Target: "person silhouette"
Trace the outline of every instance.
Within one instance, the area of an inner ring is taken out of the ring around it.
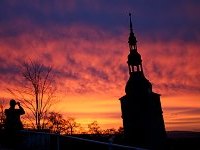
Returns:
[[[5,123],[5,129],[7,130],[14,131],[23,129],[23,125],[20,119],[20,116],[24,114],[25,114],[25,112],[23,108],[22,107],[19,102],[17,102],[13,99],[11,99],[10,102],[10,107],[9,109],[5,109],[5,114],[6,118]],[[19,109],[15,109],[15,105],[18,105]]]
[[[19,102],[17,102],[13,99],[11,99],[10,102],[10,108],[6,109],[5,108],[5,112],[4,110],[6,118],[5,121],[5,127],[4,125],[5,131],[5,135],[6,133],[5,140],[6,140],[5,144],[10,147],[13,148],[15,148],[19,142],[20,141],[20,137],[18,133],[18,131],[23,129],[23,125],[20,118],[21,115],[25,114],[25,112],[23,108],[22,107]],[[15,106],[18,105],[19,109],[16,109]]]

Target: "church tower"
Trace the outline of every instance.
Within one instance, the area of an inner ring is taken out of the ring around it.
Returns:
[[[138,52],[137,45],[137,40],[133,31],[132,21],[131,18],[131,14],[129,14],[130,18],[130,33],[128,41],[129,47],[128,61],[127,61],[129,73],[129,78],[125,87],[125,95],[119,99],[121,104],[122,117],[123,121],[124,133],[126,143],[130,145],[135,146],[156,150],[159,149],[164,149],[163,146],[165,142],[166,138],[166,134],[163,116],[162,113],[162,109],[160,101],[160,95],[152,91],[152,84],[145,78],[142,65],[142,60],[141,56]]]

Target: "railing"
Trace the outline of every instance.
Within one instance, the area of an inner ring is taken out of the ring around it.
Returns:
[[[20,131],[20,134],[23,139],[21,145],[22,148],[31,150],[35,149],[40,150],[68,150],[72,149],[74,150],[78,149],[95,150],[146,150],[146,149],[135,147],[123,145],[115,144],[111,142],[104,142],[87,139],[73,136],[68,136],[56,134],[41,132],[30,131],[22,130],[24,131]]]

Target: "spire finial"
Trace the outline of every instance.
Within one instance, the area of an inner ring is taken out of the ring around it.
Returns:
[[[130,31],[129,40],[128,41],[130,50],[134,50],[133,49],[137,51],[137,44],[136,46],[137,41],[135,36],[133,32],[132,23],[131,17],[131,13],[129,13],[130,21]]]
[[[131,13],[129,13],[130,21],[130,31],[133,32],[132,23],[131,17]]]

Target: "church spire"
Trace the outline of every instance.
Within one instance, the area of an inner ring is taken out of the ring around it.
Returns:
[[[130,32],[133,32],[132,23],[131,17],[131,13],[129,13],[130,23]]]
[[[128,56],[128,61],[129,73],[130,75],[136,72],[141,73],[143,75],[142,61],[141,56],[137,51],[137,41],[133,31],[131,16],[131,13],[129,13],[130,21],[130,33],[128,41],[129,45],[130,52]]]
[[[130,51],[134,49],[137,50],[137,44],[136,44],[137,42],[136,38],[133,32],[132,22],[131,17],[131,13],[129,13],[130,21],[130,33],[128,42],[129,44]]]

